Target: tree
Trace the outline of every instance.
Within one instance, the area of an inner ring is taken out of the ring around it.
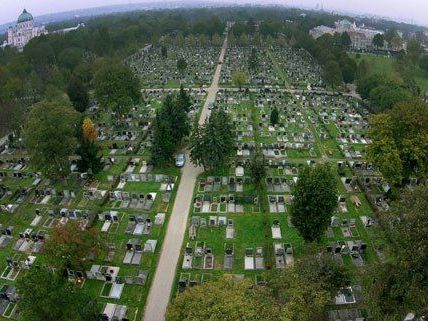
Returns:
[[[187,63],[185,59],[183,58],[179,58],[177,62],[177,68],[180,73],[183,74],[187,67]]]
[[[371,272],[371,281],[370,298],[373,303],[372,310],[377,312],[384,320],[402,319],[402,312],[411,311],[418,316],[427,315],[428,311],[428,272],[426,268],[428,264],[428,242],[426,236],[428,232],[428,185],[422,185],[411,191],[404,191],[400,200],[392,204],[390,211],[381,215],[380,221],[384,231],[392,257],[388,263],[374,266]]]
[[[70,47],[72,48],[67,48],[65,49],[59,54],[58,59],[60,66],[64,67],[72,71],[78,64],[82,61],[84,53],[82,49],[80,48],[74,47]]]
[[[250,58],[249,56],[248,63],[248,69],[253,71],[257,69],[258,61],[257,57],[257,53],[256,48],[253,47],[251,51]]]
[[[403,48],[401,48],[403,43],[402,39],[398,33],[396,29],[389,29],[385,34],[384,36],[386,41],[387,41],[390,48],[394,50],[398,51]]]
[[[269,274],[268,283],[268,287],[272,289],[276,303],[283,306],[282,316],[284,316],[281,320],[287,321],[292,320],[306,321],[323,320],[325,315],[325,310],[331,303],[331,298],[335,296],[340,289],[348,285],[351,279],[351,275],[344,265],[339,264],[331,255],[325,254],[321,255],[308,255],[296,262],[294,266],[283,271]]]
[[[370,107],[371,111],[378,113],[391,108],[396,104],[402,102],[409,102],[413,99],[412,94],[408,89],[392,81],[390,81],[375,88],[371,90],[369,95],[370,103]]]
[[[374,36],[372,42],[373,46],[379,49],[379,48],[383,48],[384,46],[385,39],[384,35],[379,33]]]
[[[368,76],[369,72],[369,67],[368,63],[366,59],[362,59],[359,63],[357,68],[356,75],[358,83],[360,83]]]
[[[68,268],[76,271],[87,269],[90,262],[90,257],[94,258],[103,254],[106,248],[104,239],[103,239],[101,234],[94,228],[82,229],[80,223],[74,221],[62,226],[55,227],[50,237],[46,242],[43,251],[50,265],[59,269],[63,269]]]
[[[88,172],[92,175],[93,174],[98,174],[103,168],[102,155],[100,155],[101,149],[97,143],[98,134],[96,129],[94,125],[90,119],[87,116],[83,121],[82,128],[81,143],[76,153],[80,156],[80,158],[77,163],[78,168],[80,172]]]
[[[340,42],[341,46],[347,50],[348,49],[351,47],[352,43],[351,39],[348,33],[347,32],[343,32],[340,36]]]
[[[76,110],[82,113],[86,110],[89,104],[89,95],[87,87],[84,84],[81,80],[75,77],[73,77],[70,82],[67,89],[67,93],[71,102]]]
[[[237,71],[233,73],[232,77],[232,81],[236,87],[237,86],[238,86],[240,91],[242,90],[243,85],[247,82],[248,78],[248,74],[242,71]]]
[[[168,95],[165,99],[161,108],[157,113],[154,123],[154,131],[153,142],[151,151],[152,155],[152,160],[155,164],[166,165],[172,161],[174,152],[175,152],[177,147],[181,142],[183,138],[189,134],[189,125],[187,115],[185,108],[186,106],[184,98],[180,96],[176,97]]]
[[[53,97],[48,97],[33,107],[30,113],[23,132],[24,142],[27,148],[30,158],[30,162],[36,171],[40,171],[49,178],[65,178],[70,171],[69,156],[73,154],[77,147],[76,131],[78,120],[78,114],[73,108],[68,98],[65,94],[61,94],[55,93]]]
[[[139,80],[134,75],[129,67],[119,63],[103,63],[100,68],[95,74],[94,80],[95,94],[98,100],[101,105],[109,108],[113,111],[120,115],[127,113],[133,104],[137,104],[140,100],[141,97]]]
[[[54,272],[44,267],[32,267],[29,272],[17,281],[17,288],[20,294],[19,308],[20,312],[20,320],[25,321],[54,321],[58,320],[69,321],[99,321],[99,315],[97,302],[83,290],[71,283],[58,272]]]
[[[166,46],[162,46],[161,49],[161,54],[163,58],[167,58],[167,50]]]
[[[267,173],[265,165],[265,162],[263,154],[258,150],[256,150],[249,164],[249,172],[256,189],[260,191]]]
[[[420,41],[414,38],[411,38],[407,43],[407,54],[412,64],[416,65],[424,51],[422,47],[422,45]]]
[[[367,153],[368,159],[376,164],[386,179],[393,184],[400,185],[410,177],[414,175],[421,177],[426,177],[428,170],[428,156],[426,152],[428,145],[428,109],[427,104],[419,100],[409,102],[399,103],[392,108],[381,114],[373,116],[369,121],[370,127],[369,134],[373,142],[367,149]]]
[[[271,321],[276,320],[280,320],[280,308],[274,304],[268,288],[253,286],[250,279],[236,280],[230,277],[222,277],[217,280],[209,281],[190,288],[176,297],[171,303],[168,308],[166,320],[171,321],[217,320],[227,321],[244,320],[242,321],[258,320]],[[204,305],[203,309],[199,308]]]
[[[85,117],[83,121],[82,128],[82,134],[83,140],[88,141],[94,142],[97,140],[98,136],[97,130],[96,129],[93,123],[89,117]]]
[[[179,108],[181,108],[187,113],[192,105],[192,103],[190,95],[184,90],[184,86],[181,84],[179,93],[177,99],[177,104]]]
[[[428,72],[428,55],[424,55],[424,57],[423,55],[419,62],[419,67],[426,72]]]
[[[201,127],[196,129],[191,138],[191,152],[190,157],[193,163],[198,166],[202,165],[206,169],[217,169],[227,164],[227,159],[231,156],[234,150],[234,142],[233,127],[229,116],[221,109],[216,109],[211,114],[209,120],[204,123]]]
[[[351,65],[347,64],[342,68],[342,73],[343,81],[348,84],[353,83],[353,82],[355,78],[355,69]]]
[[[274,107],[271,112],[270,117],[270,121],[273,126],[277,124],[278,124],[279,118],[279,113],[276,107]]]
[[[343,80],[342,75],[339,64],[335,61],[330,61],[325,65],[324,72],[324,76],[325,82],[331,86],[333,90],[337,86],[341,84]]]
[[[329,225],[334,211],[337,205],[337,185],[333,174],[328,164],[318,164],[313,167],[305,166],[300,170],[299,179],[293,191],[293,201],[290,210],[291,220],[303,238],[308,242],[318,241],[322,236]]]

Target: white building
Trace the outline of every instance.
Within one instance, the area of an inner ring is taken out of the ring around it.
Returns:
[[[9,27],[8,32],[8,42],[7,40],[8,45],[22,49],[30,40],[34,38],[48,33],[44,26],[34,26],[33,16],[28,12],[24,9],[20,16],[18,17],[17,24],[13,27]]]
[[[382,34],[385,32],[378,30],[368,29],[363,27],[359,27],[354,23],[347,20],[342,20],[335,23],[335,28],[333,28],[321,25],[310,30],[310,35],[316,39],[320,37],[325,34],[333,35],[336,33],[341,33],[346,32],[350,37],[352,43],[351,45],[352,49],[357,50],[363,50],[372,49],[373,45],[372,43],[373,39],[376,34]]]

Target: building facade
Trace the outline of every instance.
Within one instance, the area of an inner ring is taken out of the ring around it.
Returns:
[[[335,22],[335,29],[327,26],[319,26],[310,30],[310,35],[316,39],[320,37],[325,34],[333,35],[336,33],[341,33],[346,32],[350,37],[352,43],[351,46],[353,50],[366,50],[373,49],[373,45],[372,43],[373,39],[376,34],[383,34],[384,32],[379,30],[375,30],[362,27],[358,27],[355,23],[356,22],[352,23],[347,20],[343,20]],[[387,49],[386,42],[383,49]]]
[[[8,37],[7,44],[14,47],[21,49],[32,39],[41,35],[47,34],[48,33],[44,26],[34,26],[33,16],[28,12],[24,8],[24,10],[18,18],[17,23],[14,27],[9,27],[8,32]]]

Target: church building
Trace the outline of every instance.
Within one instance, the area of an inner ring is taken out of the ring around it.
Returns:
[[[32,39],[41,35],[47,34],[48,33],[44,26],[39,26],[41,27],[34,26],[33,16],[28,12],[24,9],[20,16],[18,18],[17,23],[15,27],[9,27],[8,32],[8,39],[7,44],[14,47],[21,49]]]

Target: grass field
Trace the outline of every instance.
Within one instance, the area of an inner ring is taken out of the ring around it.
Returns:
[[[394,70],[394,66],[395,58],[384,56],[378,56],[370,54],[361,54],[361,59],[356,59],[356,55],[352,53],[351,57],[355,58],[359,63],[362,59],[366,59],[369,65],[369,74],[383,74],[397,79],[401,79],[400,75]],[[422,93],[428,92],[428,73],[418,68],[414,77],[417,84],[421,89]]]

